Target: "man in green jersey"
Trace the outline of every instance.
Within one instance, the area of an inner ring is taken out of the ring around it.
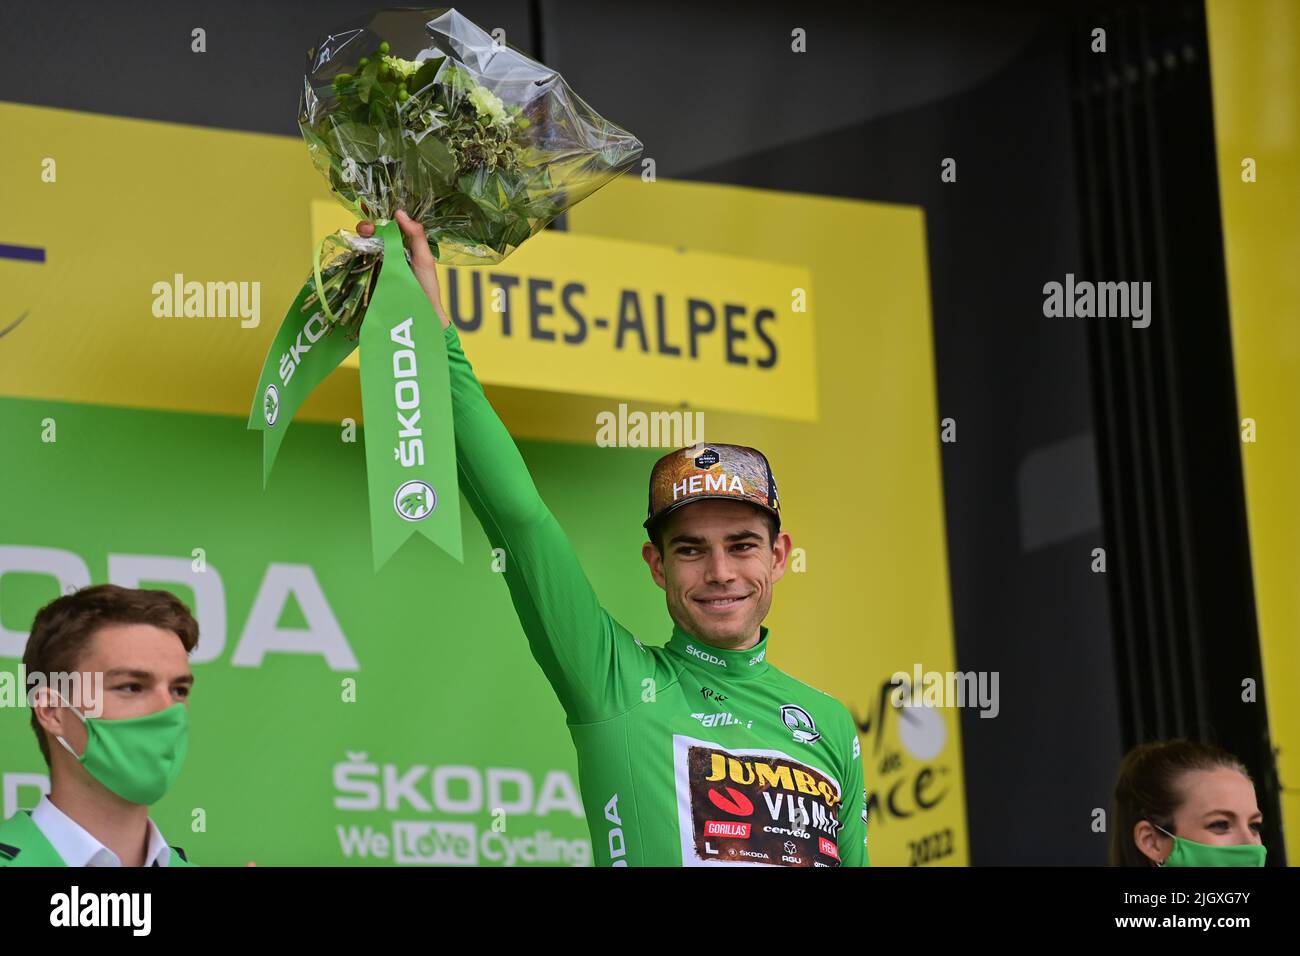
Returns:
[[[442,305],[432,256],[421,226],[399,212],[398,219],[411,251],[413,270],[442,321],[448,354],[460,485],[493,547],[504,550],[506,583],[531,649],[564,707],[578,756],[580,786],[598,865],[770,865],[803,866],[867,865],[865,792],[856,723],[841,702],[779,671],[767,661],[769,629],[761,624],[769,611],[774,583],[784,574],[792,540],[781,528],[776,484],[765,456],[743,445],[703,444],[664,456],[652,470],[643,556],[654,580],[664,590],[674,626],[666,647],[647,646],[602,608],[566,535],[541,498],[509,433],[486,398]],[[373,226],[362,222],[359,233],[373,235]]]

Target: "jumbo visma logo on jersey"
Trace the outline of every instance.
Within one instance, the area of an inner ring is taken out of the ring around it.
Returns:
[[[706,741],[676,735],[674,743],[678,817],[683,865],[772,865],[806,867],[840,865],[839,835],[844,824],[839,815],[844,805],[840,783],[824,771],[775,750],[730,750]]]
[[[820,796],[828,807],[833,809],[841,802],[837,789],[817,774],[786,758],[773,762],[762,760],[742,760],[723,751],[714,751],[709,756],[709,772],[704,781],[711,783],[728,780],[743,785],[756,784],[761,787],[774,788],[789,793],[800,793],[812,796]]]
[[[265,485],[292,417],[311,391],[359,345],[373,557],[376,570],[413,534],[428,538],[457,560],[462,559],[457,478],[449,376],[443,332],[432,307],[406,263],[399,227],[392,221],[376,231],[385,244],[384,263],[357,340],[353,340],[314,309],[316,288],[311,280],[305,283],[283,322],[265,362],[249,427],[264,432],[263,480]],[[327,514],[331,502],[324,498],[312,504]]]

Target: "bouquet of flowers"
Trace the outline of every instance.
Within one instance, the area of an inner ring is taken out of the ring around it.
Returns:
[[[311,157],[336,196],[362,218],[386,222],[400,208],[424,226],[436,259],[448,265],[495,264],[564,211],[634,164],[643,147],[635,137],[597,115],[556,73],[502,44],[454,11],[385,11],[367,27],[334,34],[312,51],[297,118]],[[323,257],[328,260],[317,291],[327,315],[355,339],[377,272],[383,243],[342,231],[329,239]]]
[[[297,120],[313,162],[341,203],[378,227],[370,238],[342,230],[327,237],[267,356],[248,425],[264,434],[264,483],[292,415],[314,387],[361,342],[361,370],[373,542],[377,567],[411,533],[418,530],[460,558],[455,464],[445,352],[435,316],[409,269],[384,269],[385,260],[406,255],[394,215],[400,209],[423,225],[433,256],[445,265],[497,264],[557,216],[629,168],[643,152],[637,138],[601,117],[571,90],[560,75],[490,35],[452,9],[383,11],[362,26],[336,31],[310,51]]]

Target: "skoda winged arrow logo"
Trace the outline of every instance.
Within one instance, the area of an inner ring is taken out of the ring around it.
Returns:
[[[268,426],[274,426],[277,421],[280,407],[277,387],[272,383],[267,386],[264,397],[264,416]]]
[[[404,483],[398,488],[394,498],[394,506],[398,515],[405,520],[413,522],[421,520],[431,513],[436,508],[437,496],[433,488],[422,480],[412,480]]]
[[[806,710],[796,704],[786,704],[781,707],[780,715],[783,722],[792,732],[795,741],[811,744],[820,739],[821,734],[817,731],[812,717]]]

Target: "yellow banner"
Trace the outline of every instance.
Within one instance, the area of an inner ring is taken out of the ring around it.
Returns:
[[[0,229],[0,281],[6,291],[0,322],[0,394],[239,414],[246,411],[265,349],[311,266],[308,237],[355,224],[345,209],[331,199],[298,140],[1,104],[0,123],[11,134],[0,158],[0,174],[10,186],[6,222]],[[809,420],[817,416],[810,273],[806,266],[695,250],[552,232],[535,237],[498,267],[444,269],[445,301],[470,326],[463,331],[486,383]]]
[[[1295,265],[1300,247],[1300,4],[1295,0],[1211,0],[1207,12],[1224,239],[1252,565],[1271,742],[1277,754],[1290,865],[1300,860],[1300,700],[1294,692],[1300,661],[1300,509],[1296,491],[1300,484],[1300,272]],[[1283,822],[1264,819],[1265,828],[1277,833]]]
[[[801,420],[815,420],[817,399],[809,269],[797,265],[548,230],[532,238],[504,262],[492,267],[438,267],[444,303],[484,368],[483,381],[517,387],[631,399]],[[355,226],[357,219],[337,203],[318,201],[311,204],[313,237],[316,244],[328,233]],[[358,367],[355,353],[344,364]]]

